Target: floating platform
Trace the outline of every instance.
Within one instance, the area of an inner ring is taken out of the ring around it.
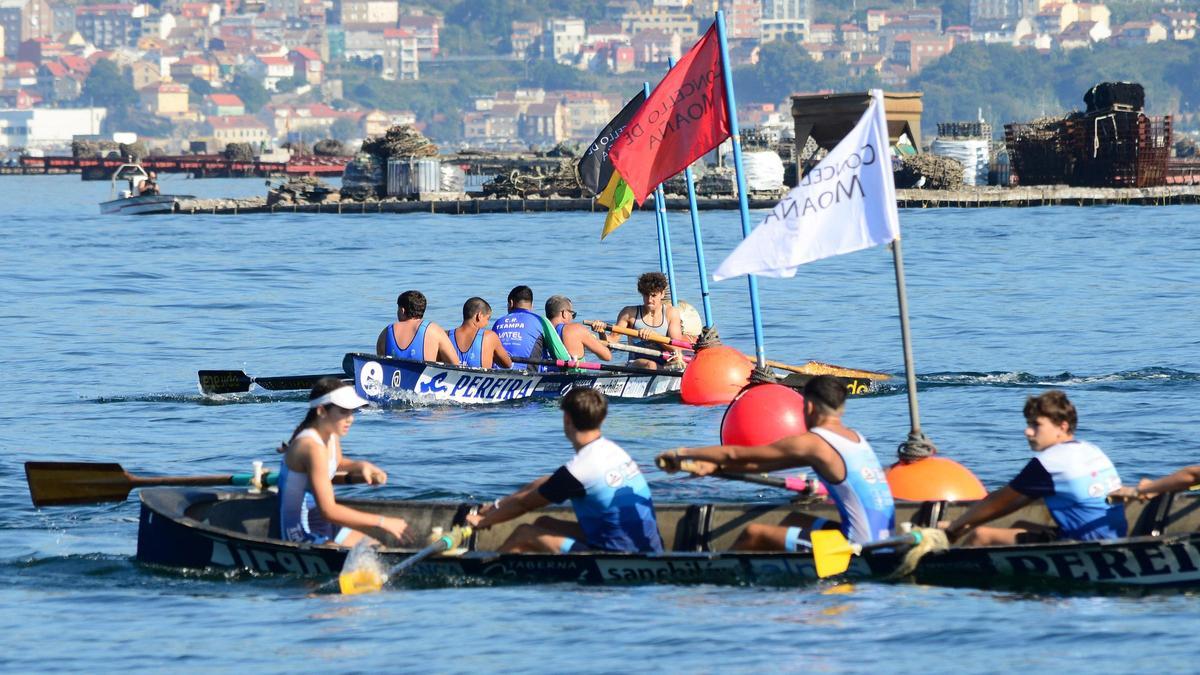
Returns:
[[[897,190],[897,200],[899,208],[953,208],[1133,205],[1157,206],[1187,204],[1200,204],[1200,185],[1176,185],[1148,188],[1080,188],[1063,186],[995,187],[965,187],[959,190]],[[319,213],[325,214],[426,213],[465,215],[496,213],[605,212],[607,208],[591,199],[568,198],[456,199],[430,201],[404,200],[342,201],[311,204],[266,204],[263,198],[246,200],[216,199],[181,200],[177,205],[176,213],[195,214]],[[699,210],[734,210],[738,208],[738,200],[731,197],[697,199]],[[771,209],[778,203],[779,197],[750,199],[751,209]],[[667,197],[667,210],[687,211],[687,199]],[[652,200],[647,200],[642,209],[652,209]]]

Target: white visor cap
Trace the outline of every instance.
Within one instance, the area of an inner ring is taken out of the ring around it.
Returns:
[[[358,395],[353,386],[346,385],[315,399],[309,400],[309,408],[312,409],[328,404],[332,404],[342,408],[352,410],[360,408],[369,404],[369,402]]]

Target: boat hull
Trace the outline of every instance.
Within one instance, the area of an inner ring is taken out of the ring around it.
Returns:
[[[558,399],[572,389],[580,387],[595,388],[616,399],[647,399],[667,396],[679,392],[681,378],[677,375],[642,375],[600,372],[594,373],[538,372],[510,370],[471,368],[365,354],[348,354],[343,365],[348,376],[353,377],[357,394],[382,406],[400,400],[410,400],[414,395],[422,399],[470,404],[488,404],[531,399]]]
[[[100,203],[101,214],[130,215],[140,215],[170,213],[174,211],[178,200],[192,198],[185,195],[145,195],[135,197],[121,198]]]
[[[733,583],[794,586],[817,580],[811,555],[803,553],[757,553],[724,551],[748,522],[775,522],[794,510],[825,517],[837,514],[829,503],[802,504],[665,504],[657,506],[660,528],[669,551],[658,555],[591,552],[572,554],[501,554],[494,549],[518,525],[545,513],[570,518],[570,510],[554,508],[501,525],[473,537],[462,555],[432,558],[414,567],[406,578],[417,584],[581,582],[586,584]],[[983,548],[955,548],[923,557],[912,578],[919,583],[990,588],[1115,589],[1200,588],[1199,500],[1190,495],[1171,504],[1131,505],[1128,515],[1136,529],[1166,529],[1164,534],[1094,542],[1059,542]],[[139,562],[157,566],[220,573],[281,574],[324,579],[339,572],[348,551],[337,546],[288,543],[271,536],[277,531],[277,501],[273,495],[229,490],[143,489],[137,555]],[[449,528],[469,505],[433,502],[346,501],[357,508],[407,519],[413,532],[429,532],[434,526]],[[843,579],[885,578],[895,570],[903,551],[871,551],[853,559]],[[938,516],[929,505],[905,503],[898,506],[899,522]],[[411,555],[412,549],[384,548],[379,555],[387,565]],[[952,518],[968,505],[948,504],[939,515]],[[1037,519],[1039,510],[1027,508],[1012,517]]]

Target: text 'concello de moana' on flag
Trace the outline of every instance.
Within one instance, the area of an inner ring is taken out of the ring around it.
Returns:
[[[678,173],[730,136],[730,119],[724,92],[724,78],[715,23],[658,85],[620,135],[609,154],[609,159],[633,192],[637,203],[641,204],[657,185]]]

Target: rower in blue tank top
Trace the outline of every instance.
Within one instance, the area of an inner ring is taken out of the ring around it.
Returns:
[[[607,403],[602,391],[579,387],[568,392],[561,401],[564,432],[576,452],[574,457],[555,472],[535,480],[516,493],[500,499],[468,517],[468,522],[478,529],[486,529],[552,503],[571,501],[576,518],[573,522],[542,515],[534,523],[519,525],[497,550],[508,552],[568,553],[586,551],[662,553],[663,545],[648,484],[634,460],[617,444],[603,436],[600,428],[607,412]]]
[[[423,361],[438,361],[444,363],[458,364],[459,358],[446,332],[437,324],[423,319],[427,304],[426,298],[420,291],[410,290],[399,294],[397,301],[397,321],[384,328],[377,338],[376,355]]]
[[[451,331],[450,340],[457,356],[459,365],[478,368],[492,368],[494,363],[503,368],[512,367],[512,360],[502,345],[496,333],[486,327],[491,324],[491,307],[483,298],[473,297],[465,302],[463,308],[463,323]]]
[[[1083,541],[1126,537],[1127,527],[1123,504],[1108,504],[1107,495],[1120,487],[1120,478],[1112,462],[1097,446],[1074,438],[1078,415],[1076,409],[1063,391],[1052,390],[1027,399],[1024,412],[1027,423],[1025,434],[1029,446],[1036,454],[1010,483],[979,501],[946,528],[947,535],[959,545],[970,546],[1008,545],[1051,541],[1061,539]],[[1015,511],[1041,498],[1055,523],[1053,527],[1025,522],[1009,528],[982,526],[987,522]]]
[[[883,470],[872,448],[863,436],[841,423],[847,391],[839,379],[829,376],[815,376],[804,387],[806,433],[788,436],[764,446],[713,446],[701,448],[683,448],[662,453],[656,461],[669,472],[684,469],[702,476],[719,471],[736,472],[757,472],[811,466],[826,487],[838,510],[840,521],[836,523],[799,513],[790,514],[777,524],[749,524],[733,545],[733,550],[795,550],[808,547],[808,533],[815,529],[839,528],[850,541],[863,544],[889,537],[894,526],[894,502]]]
[[[539,356],[536,351],[543,338],[543,331],[541,319],[533,310],[533,292],[528,286],[521,285],[513,288],[510,292],[507,300],[508,314],[496,320],[490,328],[498,335],[501,345],[511,357],[524,358],[535,358]],[[525,369],[526,365],[516,364],[512,368]]]

